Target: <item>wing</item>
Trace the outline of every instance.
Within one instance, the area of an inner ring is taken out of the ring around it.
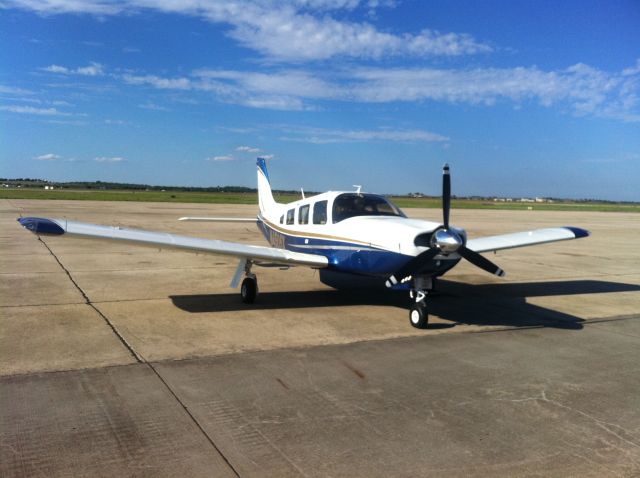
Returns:
[[[271,247],[249,245],[218,240],[203,239],[157,232],[99,225],[56,219],[26,217],[17,219],[23,227],[39,235],[66,235],[78,237],[120,241],[160,248],[168,248],[223,255],[227,255],[259,261],[266,261],[279,264],[307,266],[317,268],[325,268],[329,263],[325,256],[295,252]]]
[[[257,223],[257,218],[243,218],[221,217],[182,217],[177,220],[182,221],[186,221],[209,222],[220,222],[243,223]]]
[[[587,237],[590,235],[589,231],[580,228],[566,226],[568,227],[561,227],[540,229],[529,231],[472,239],[467,242],[466,247],[476,252],[483,252],[522,247],[559,241],[569,240]]]

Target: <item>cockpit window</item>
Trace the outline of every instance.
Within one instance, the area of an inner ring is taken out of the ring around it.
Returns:
[[[333,224],[348,218],[358,216],[395,216],[406,217],[399,208],[398,208],[385,198],[381,196],[370,194],[345,193],[336,197],[333,204]]]
[[[286,224],[289,225],[293,225],[294,223],[294,219],[295,209],[291,209],[287,211],[286,218]]]

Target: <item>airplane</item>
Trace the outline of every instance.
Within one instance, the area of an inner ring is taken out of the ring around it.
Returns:
[[[442,222],[436,222],[408,218],[403,211],[383,196],[364,192],[357,186],[355,191],[331,191],[308,197],[286,204],[277,203],[273,197],[270,177],[265,159],[257,158],[257,174],[259,214],[253,218],[183,217],[181,221],[246,222],[255,223],[271,247],[175,235],[166,233],[91,224],[61,219],[22,217],[17,219],[22,226],[38,235],[58,235],[119,241],[165,249],[176,249],[236,257],[240,260],[229,286],[237,288],[242,278],[240,293],[242,301],[249,304],[255,302],[259,289],[253,266],[278,267],[304,266],[318,269],[320,282],[337,289],[362,288],[383,288],[408,291],[411,301],[409,309],[410,324],[417,328],[426,328],[428,324],[427,296],[434,288],[435,281],[463,259],[488,272],[500,277],[505,275],[503,270],[479,253],[587,237],[591,234],[585,229],[569,226],[548,228],[470,239],[464,229],[450,225],[451,182],[449,165],[444,164],[442,180]]]

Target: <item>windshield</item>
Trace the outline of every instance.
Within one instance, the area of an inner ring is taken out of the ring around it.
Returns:
[[[333,224],[348,218],[358,216],[396,216],[405,217],[402,211],[382,196],[370,194],[345,193],[336,197],[333,204]]]

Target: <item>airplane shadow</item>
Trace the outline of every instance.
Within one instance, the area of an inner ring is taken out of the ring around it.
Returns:
[[[448,322],[438,322],[430,324],[429,328],[448,328],[460,324],[520,327],[550,327],[566,329],[582,329],[582,318],[526,302],[528,297],[557,296],[635,291],[640,291],[639,285],[593,280],[582,280],[474,285],[447,280],[439,280],[437,290],[428,297],[428,312]],[[242,303],[238,293],[230,293],[203,295],[187,295],[169,296],[174,305],[180,309],[192,313],[250,310],[298,309],[328,307],[379,305],[407,310],[409,303],[407,292],[371,290],[355,290],[349,291],[322,290],[314,291],[274,292],[260,293],[256,302],[250,305]]]

